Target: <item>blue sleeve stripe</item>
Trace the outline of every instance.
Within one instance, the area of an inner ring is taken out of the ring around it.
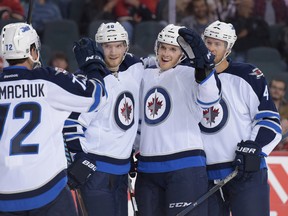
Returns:
[[[198,84],[202,85],[205,81],[206,83],[206,79],[207,81],[213,74],[214,76],[214,74],[216,71],[214,68],[207,77],[200,83]]]
[[[72,139],[77,139],[86,137],[83,135],[85,134],[65,134],[65,139],[68,141]]]
[[[255,119],[256,120],[262,119],[265,118],[275,118],[280,119],[280,117],[279,113],[271,111],[261,111],[260,113],[256,114]]]
[[[64,128],[66,126],[75,126],[75,128],[78,124],[79,126],[79,123],[75,121],[67,119],[64,124]]]
[[[280,125],[276,124],[275,122],[266,120],[263,120],[259,122],[258,121],[257,125],[264,126],[265,126],[275,131],[280,134],[282,133],[282,129],[281,129]]]
[[[93,82],[94,87],[95,86],[95,89],[93,93],[94,97],[94,102],[91,107],[90,106],[89,112],[96,110],[96,109],[100,102],[102,94],[102,87],[104,86],[100,85],[102,84],[96,83],[96,87],[95,85],[95,82]]]
[[[219,102],[219,101],[221,97],[218,98],[218,99],[212,102],[207,103],[203,102],[198,99],[197,98],[197,103],[206,107],[210,107],[218,102]]]

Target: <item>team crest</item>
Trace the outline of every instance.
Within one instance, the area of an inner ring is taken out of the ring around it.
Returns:
[[[253,69],[254,70],[250,73],[249,74],[249,75],[256,76],[257,79],[259,79],[263,76],[264,76],[261,70],[257,68]]]
[[[218,105],[210,107],[210,108],[204,110],[203,113],[203,117],[200,123],[199,122],[199,126],[202,132],[207,133],[215,133],[221,130],[225,125],[228,119],[229,114],[227,113],[229,112],[225,100],[222,99]]]
[[[64,69],[57,67],[54,68],[56,72],[56,75],[60,73],[64,73],[65,75],[69,73],[70,72],[68,72]]]
[[[169,114],[171,109],[171,100],[169,95],[166,90],[161,87],[154,87],[148,91],[144,99],[144,114],[145,122],[152,125],[154,124],[158,124],[165,120]]]
[[[116,101],[114,112],[116,123],[120,128],[124,130],[128,130],[134,123],[134,106],[135,104],[133,96],[130,92],[122,92],[118,97]]]

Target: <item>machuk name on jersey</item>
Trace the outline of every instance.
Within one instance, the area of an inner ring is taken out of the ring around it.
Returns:
[[[8,85],[0,86],[0,98],[1,100],[10,99],[24,98],[28,98],[45,97],[44,88],[45,87],[44,83],[34,83],[32,84],[12,85]]]

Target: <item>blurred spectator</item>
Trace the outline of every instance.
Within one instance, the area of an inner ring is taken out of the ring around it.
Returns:
[[[114,9],[116,4],[118,0],[88,0],[85,6],[85,15],[89,21],[90,22],[94,20],[115,20]]]
[[[13,19],[20,20],[24,20],[24,9],[20,1],[21,0],[0,0],[0,19],[3,20]]]
[[[66,53],[60,52],[55,52],[50,59],[48,63],[49,66],[55,67],[63,69],[67,71],[71,71],[69,69],[69,62],[68,57],[64,54]]]
[[[62,20],[62,15],[59,8],[57,4],[56,4],[51,0],[36,0],[33,6],[32,21],[32,25],[37,32],[40,38],[42,35],[45,27],[45,23],[50,22],[48,21]],[[25,8],[26,14],[27,14],[29,6],[29,2],[30,1],[26,0]]]
[[[217,17],[218,20],[222,21],[226,21],[228,17],[229,18],[233,18],[235,16],[236,10],[236,0],[207,0],[208,4],[212,14]]]
[[[282,31],[280,35],[280,37],[279,46],[277,47],[281,54],[287,65],[288,68],[288,25],[284,25],[286,26],[283,26]]]
[[[91,22],[96,20],[101,21],[103,20],[104,22],[109,21],[113,22],[117,19],[114,13],[115,6],[118,0],[86,0],[86,2],[84,6],[83,12],[81,16],[81,20],[79,24],[80,33],[83,35],[87,35],[89,30],[89,25]],[[95,29],[96,33],[97,29]]]
[[[210,10],[207,0],[192,0],[189,4],[187,8],[187,10],[191,11],[191,15],[188,16],[184,18],[180,21],[180,25],[182,25],[191,28],[197,32],[201,35],[204,31],[207,26],[213,22],[216,21],[216,17],[214,17]]]
[[[286,82],[284,80],[278,79],[272,79],[269,84],[269,89],[271,97],[273,100],[277,109],[278,109],[280,116],[282,131],[282,137],[283,135],[282,141],[278,144],[274,150],[283,150],[284,146],[284,144],[288,142],[288,104],[286,100],[285,99],[285,94],[287,86]],[[288,145],[284,147],[286,148],[287,151],[288,149]]]
[[[159,0],[118,0],[116,5],[115,6],[115,15],[118,22],[120,22],[127,32],[128,34],[129,40],[132,41],[133,37],[133,35],[134,25],[142,21],[147,21],[156,20],[156,10]]]
[[[288,13],[287,15],[288,11],[285,1],[286,0],[254,0],[255,4],[254,5],[254,16],[258,16],[263,18],[269,25],[279,24],[283,24],[287,23]]]
[[[176,3],[176,24],[179,24],[182,19],[190,15],[190,10],[188,7],[188,6],[191,1],[192,0],[177,0]],[[169,1],[167,0],[165,4],[164,3],[162,10],[161,8],[161,13],[158,18],[158,20],[160,20],[166,25],[168,24],[169,10]]]
[[[235,61],[244,61],[246,56],[246,51],[252,47],[265,46],[269,46],[270,42],[269,27],[265,20],[259,17],[255,17],[253,9],[254,7],[254,0],[243,0],[239,2],[237,2],[235,18],[226,19],[228,20],[226,21],[232,23],[236,31],[237,37],[237,42],[233,48],[236,54]]]

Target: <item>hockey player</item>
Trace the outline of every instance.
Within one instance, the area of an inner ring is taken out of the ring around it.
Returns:
[[[141,119],[140,154],[138,158],[138,163],[135,193],[140,215],[159,216],[159,215],[174,216],[208,190],[208,182],[205,164],[205,155],[201,138],[201,133],[198,124],[202,117],[202,107],[206,108],[218,102],[221,95],[220,84],[214,69],[213,56],[209,52],[199,35],[190,29],[169,24],[159,33],[155,45],[155,51],[159,66],[145,69],[141,89]],[[207,216],[207,205],[204,203],[195,210],[194,215]],[[187,51],[187,58],[176,41],[180,33],[179,42],[182,48]],[[195,72],[192,66],[196,68]]]
[[[232,24],[218,21],[215,21],[206,28],[203,36],[207,47],[215,56],[215,67],[222,84],[222,99],[219,105],[213,106],[204,111],[204,116],[201,122],[200,127],[203,135],[203,139],[207,160],[208,177],[210,181],[211,188],[217,180],[225,178],[237,165],[239,170],[238,175],[226,185],[216,194],[209,199],[209,216],[229,216],[231,211],[233,216],[269,216],[269,186],[267,180],[267,167],[265,159],[281,139],[281,129],[279,121],[279,115],[271,99],[265,77],[261,71],[256,67],[250,64],[242,63],[237,63],[227,59],[236,40],[236,35]]]
[[[23,216],[29,215],[42,216],[53,216],[57,215],[68,216],[75,216],[76,212],[74,203],[70,192],[67,186],[67,179],[66,172],[67,164],[65,156],[63,139],[61,131],[64,122],[72,111],[85,112],[98,110],[105,105],[106,96],[103,87],[103,83],[99,81],[105,73],[105,65],[100,52],[92,41],[84,38],[74,44],[74,53],[80,68],[87,73],[90,79],[85,83],[70,74],[56,71],[52,68],[46,68],[40,67],[39,58],[40,43],[38,35],[31,25],[24,23],[17,23],[4,26],[1,33],[1,53],[9,64],[0,75],[0,171],[1,175],[0,182],[0,216],[16,215]]]
[[[108,94],[107,104],[105,109],[92,113],[72,114],[66,122],[64,130],[64,137],[70,151],[76,153],[75,158],[75,162],[88,158],[97,167],[95,172],[81,184],[81,170],[71,168],[72,173],[70,181],[72,187],[79,187],[82,193],[83,198],[89,216],[128,216],[128,200],[127,193],[128,173],[130,169],[130,156],[138,128],[139,110],[139,92],[140,84],[144,68],[141,61],[128,52],[129,44],[128,35],[126,31],[119,22],[114,23],[103,23],[99,28],[95,36],[96,42],[102,46],[104,53],[104,59],[108,68],[113,74],[105,77],[105,84]]]

